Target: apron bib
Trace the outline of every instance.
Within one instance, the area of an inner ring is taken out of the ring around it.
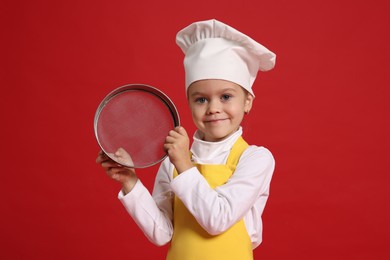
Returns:
[[[248,260],[253,259],[252,245],[243,220],[239,221],[223,233],[219,235],[213,236],[209,234],[202,228],[180,200],[175,195],[174,200],[174,230],[171,245],[168,252],[167,260]],[[239,159],[241,155],[248,146],[241,136],[233,146],[225,165],[205,165],[195,164],[198,169],[213,189],[226,183],[233,174]],[[174,178],[178,175],[175,169]]]

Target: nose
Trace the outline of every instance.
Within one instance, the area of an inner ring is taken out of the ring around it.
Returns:
[[[211,114],[220,113],[221,111],[221,105],[219,101],[217,100],[210,100],[208,104],[207,113],[207,114]]]

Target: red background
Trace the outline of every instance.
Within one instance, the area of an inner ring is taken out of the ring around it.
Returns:
[[[183,55],[174,42],[176,32],[194,21],[213,18],[221,20],[246,33],[278,54],[276,69],[259,76],[254,87],[256,93],[255,106],[244,125],[245,137],[251,143],[265,146],[273,152],[277,165],[271,188],[271,195],[264,214],[264,242],[255,252],[256,259],[390,259],[389,238],[389,133],[390,10],[388,1],[311,1],[307,0],[243,1],[101,1],[70,0],[66,1],[20,1],[2,0],[1,5],[1,115],[0,244],[0,259],[164,259],[166,247],[159,248],[149,243],[129,217],[116,197],[121,186],[109,179],[94,161],[98,151],[93,131],[93,117],[99,102],[112,89],[128,83],[144,83],[158,87],[171,97],[179,109],[183,125],[192,134],[194,130],[184,95]],[[140,178],[151,190],[156,168],[139,171]]]

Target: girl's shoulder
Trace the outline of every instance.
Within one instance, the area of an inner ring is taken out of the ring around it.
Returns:
[[[253,145],[249,145],[247,149],[243,152],[246,153],[253,153],[261,155],[267,155],[272,156],[272,155],[271,151],[267,148],[263,146]]]
[[[273,164],[275,160],[273,155],[269,149],[263,146],[251,145],[249,145],[243,153],[240,158],[240,162],[253,162],[253,161],[257,162]]]

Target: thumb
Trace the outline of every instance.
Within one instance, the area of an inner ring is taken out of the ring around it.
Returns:
[[[119,163],[123,164],[130,167],[135,165],[130,155],[125,149],[121,148],[119,148],[115,153],[115,155]]]

